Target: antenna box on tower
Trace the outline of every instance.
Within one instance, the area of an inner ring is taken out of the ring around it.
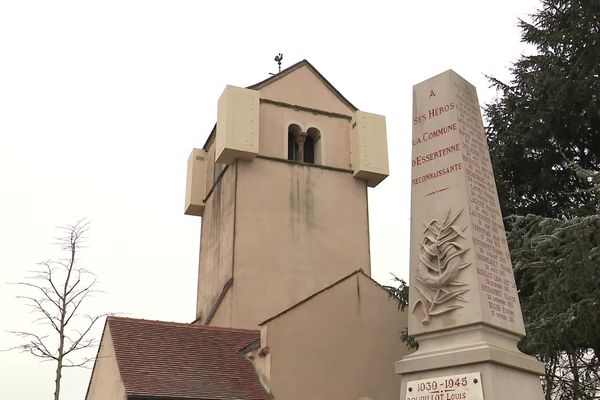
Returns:
[[[248,89],[227,85],[218,102],[218,107],[216,137],[216,162],[224,164],[230,164],[236,159],[253,160],[259,151],[259,91]]]
[[[372,187],[376,186],[389,175],[386,129],[386,122],[384,116],[361,111],[356,111],[352,118],[351,125],[352,129],[351,134],[352,155],[351,160],[354,177],[365,179],[368,186]]]

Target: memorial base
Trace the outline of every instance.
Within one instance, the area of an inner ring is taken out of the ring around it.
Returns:
[[[443,383],[445,377],[459,377],[463,374],[481,373],[481,381],[476,383],[481,386],[484,400],[540,400],[544,398],[539,377],[544,374],[544,365],[535,359],[520,352],[517,348],[518,336],[484,325],[474,325],[418,336],[419,350],[397,362],[395,367],[396,373],[401,375],[401,400],[478,400],[482,397],[476,395],[474,391],[465,391],[465,386],[461,386],[460,379],[455,380],[457,384],[447,388]],[[412,383],[408,392],[406,383],[431,379],[431,384],[423,385],[419,391]]]

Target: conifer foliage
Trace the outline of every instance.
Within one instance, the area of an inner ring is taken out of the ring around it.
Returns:
[[[600,0],[543,0],[539,11],[531,16],[531,23],[520,20],[523,41],[535,48],[532,55],[522,56],[512,67],[513,80],[507,84],[490,77],[499,94],[498,100],[486,106],[485,113],[488,123],[487,131],[492,160],[504,215],[518,214],[522,215],[533,214],[551,217],[568,217],[588,215],[598,212],[600,203],[595,193],[589,191],[591,184],[586,178],[578,175],[571,166],[574,162],[583,169],[600,171]]]
[[[546,364],[545,390],[547,399],[598,399],[600,394],[600,216],[596,215],[574,218],[567,221],[532,215],[524,216],[512,216],[506,219],[508,227],[507,237],[519,289],[519,295],[528,336],[519,345],[524,352],[535,355]]]
[[[506,218],[507,235],[528,337],[520,343],[521,350],[535,355],[546,364],[545,399],[600,399],[600,181],[600,0],[543,0],[538,11],[531,16],[531,22],[520,21],[522,40],[533,47],[533,55],[523,55],[512,67],[513,80],[507,84],[490,77],[500,96],[485,108],[488,140],[503,214]]]

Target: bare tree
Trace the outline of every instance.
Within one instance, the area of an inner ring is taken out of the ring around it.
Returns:
[[[86,315],[81,313],[83,303],[95,292],[96,275],[78,265],[79,253],[86,239],[85,235],[89,227],[89,222],[80,219],[76,224],[60,227],[63,235],[58,238],[56,244],[68,256],[57,260],[49,260],[39,264],[40,268],[33,271],[24,281],[15,283],[23,287],[27,294],[17,297],[25,300],[37,318],[33,321],[39,325],[37,331],[10,331],[14,334],[24,339],[24,343],[11,349],[23,351],[45,360],[56,361],[54,400],[59,400],[61,385],[62,369],[69,367],[83,367],[94,358],[81,356],[81,350],[93,348],[98,343],[90,334],[93,327],[106,314],[94,315]]]

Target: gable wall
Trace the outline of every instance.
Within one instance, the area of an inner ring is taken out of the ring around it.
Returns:
[[[279,400],[338,399],[358,399],[362,397],[378,400],[397,400],[400,392],[400,377],[394,373],[394,362],[410,352],[400,340],[400,332],[407,327],[407,314],[399,310],[396,301],[391,299],[384,290],[364,275],[359,273],[266,323],[266,332],[261,335],[263,341],[260,347],[269,346],[268,362],[270,369],[269,383],[274,397]]]
[[[111,336],[108,324],[105,329],[91,378],[86,400],[120,400],[125,399],[125,389],[121,379],[117,363]]]
[[[322,80],[317,77],[310,68],[305,65],[290,72],[286,75],[269,83],[260,89],[260,97],[272,100],[315,109],[352,116],[353,110],[331,91]]]

